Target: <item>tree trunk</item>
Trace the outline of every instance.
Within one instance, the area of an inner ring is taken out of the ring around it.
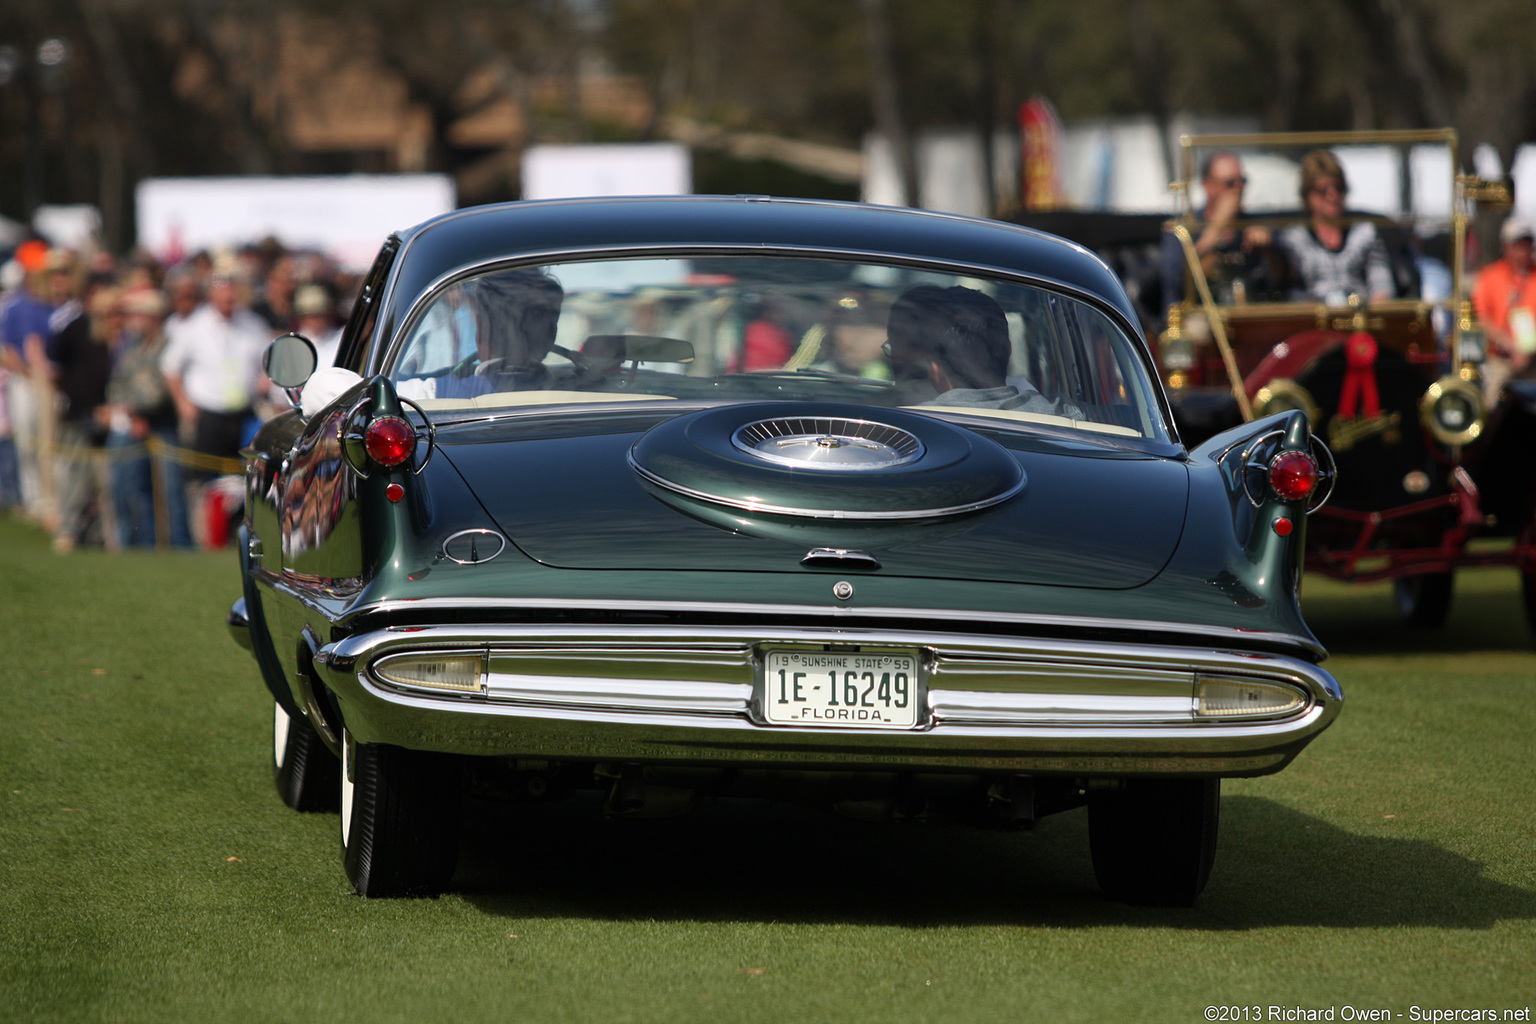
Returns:
[[[999,86],[994,48],[994,0],[979,0],[975,25],[975,44],[980,73],[977,100],[978,124],[982,152],[983,194],[987,216],[995,216],[1000,209],[996,186],[995,118],[999,105]]]
[[[909,206],[920,205],[921,197],[917,158],[914,145],[902,119],[888,11],[885,0],[860,0],[864,21],[876,128],[890,146],[897,165],[902,191],[902,203]]]
[[[1162,46],[1146,0],[1136,0],[1128,11],[1132,42],[1132,52],[1137,82],[1153,116],[1157,128],[1164,168],[1165,180],[1171,182],[1178,176],[1172,147],[1170,106],[1166,86],[1168,71],[1166,54]]]

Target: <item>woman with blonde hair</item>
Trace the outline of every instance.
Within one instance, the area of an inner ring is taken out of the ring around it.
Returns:
[[[1345,215],[1345,201],[1348,191],[1345,174],[1335,154],[1319,148],[1304,155],[1301,166],[1301,198],[1310,219],[1282,231],[1278,240],[1299,280],[1295,298],[1321,300],[1331,305],[1345,305],[1352,294],[1375,301],[1394,297],[1395,289],[1392,271],[1386,249],[1373,223],[1366,219],[1351,219]]]

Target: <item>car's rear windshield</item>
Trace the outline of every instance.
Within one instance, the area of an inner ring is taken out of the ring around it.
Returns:
[[[1137,343],[1096,307],[1056,291],[1014,281],[904,267],[805,257],[711,256],[691,258],[624,258],[493,269],[459,279],[418,303],[384,365],[402,395],[430,410],[485,409],[628,401],[817,402],[951,411],[1125,438],[1168,439]]]

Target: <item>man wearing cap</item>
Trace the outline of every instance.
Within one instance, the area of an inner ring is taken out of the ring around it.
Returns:
[[[1501,228],[1502,257],[1484,267],[1477,276],[1472,295],[1473,306],[1487,337],[1487,351],[1483,369],[1484,396],[1490,405],[1496,403],[1505,384],[1510,378],[1528,376],[1536,353],[1536,275],[1533,271],[1533,238],[1536,234],[1531,221],[1512,214]]]
[[[908,289],[892,303],[888,317],[885,349],[895,387],[903,404],[998,409],[1081,417],[1081,410],[1046,398],[1024,379],[1006,377],[1012,347],[1005,313],[996,300],[976,289],[922,284]]]
[[[268,384],[262,369],[263,353],[274,335],[268,325],[241,301],[238,281],[228,273],[216,273],[210,284],[206,304],[196,310],[169,339],[160,364],[176,406],[183,439],[190,440],[193,448],[204,455],[233,460],[237,457],[247,419],[252,415],[254,399],[266,391]],[[205,465],[203,476],[213,475]]]

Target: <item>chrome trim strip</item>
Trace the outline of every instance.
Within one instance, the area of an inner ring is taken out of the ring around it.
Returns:
[[[1193,720],[1196,672],[1189,669],[1101,663],[1087,660],[1077,665],[1056,660],[980,659],[939,659],[929,679],[930,704],[934,718],[939,721],[1021,723],[1050,722],[1188,723]]]
[[[492,640],[488,656],[487,693],[490,699],[532,705],[618,709],[637,712],[688,712],[708,714],[746,714],[752,698],[752,653],[749,645],[688,645],[667,643],[641,646],[575,641],[557,646],[538,643],[499,649]]]
[[[1109,695],[1145,693],[1148,685],[1169,693],[1169,686],[1187,686],[1195,673],[1278,679],[1322,698],[1337,691],[1330,675],[1315,666],[1280,655],[1229,652],[1186,647],[878,629],[843,630],[831,627],[735,626],[652,626],[457,624],[453,625],[392,627],[343,639],[326,647],[331,656],[362,661],[404,648],[420,650],[490,648],[492,663],[500,657],[552,659],[563,662],[621,662],[631,666],[625,677],[677,672],[680,664],[690,665],[689,679],[712,680],[720,670],[743,671],[758,645],[834,645],[841,648],[888,647],[933,649],[942,666],[935,669],[934,687],[1023,692],[1045,686],[1053,692],[1079,692],[1081,679],[1102,680]],[[497,652],[498,644],[512,654]]]
[[[931,712],[936,721],[979,724],[1020,725],[1034,723],[1057,725],[1072,722],[1087,724],[1175,724],[1192,722],[1194,700],[1189,695],[1147,696],[1082,694],[986,693],[929,690]]]
[[[812,622],[829,619],[866,618],[950,622],[988,622],[1006,626],[1183,635],[1247,650],[1260,645],[1283,647],[1303,651],[1319,660],[1327,655],[1325,649],[1312,639],[1294,634],[1173,621],[954,609],[872,606],[863,607],[739,602],[507,598],[465,600],[457,598],[427,598],[423,599],[389,599],[351,609],[348,618],[377,613],[474,610],[487,611],[537,611],[555,608],[565,611],[598,611],[762,615],[804,618]],[[292,586],[275,585],[277,589],[303,600],[304,595]]]
[[[1166,646],[1021,640],[939,633],[770,628],[743,633],[738,627],[632,629],[620,635],[596,627],[458,626],[388,628],[328,645],[315,660],[346,709],[348,731],[366,742],[393,742],[450,752],[482,755],[753,764],[769,763],[1101,774],[1153,773],[1266,774],[1282,767],[1336,716],[1343,695],[1329,674],[1296,658]],[[750,698],[759,647],[780,644],[823,645],[841,648],[924,647],[933,659],[928,696],[931,718],[915,730],[762,726],[742,701]],[[448,651],[487,650],[500,675],[495,699],[429,696],[386,689],[367,670],[372,658],[407,650]],[[1304,691],[1309,703],[1293,715],[1263,719],[1196,720],[1193,694],[1196,675],[1235,676],[1282,682]]]
[[[436,450],[436,426],[423,409],[416,401],[396,395],[397,399],[403,404],[410,406],[421,418],[428,432],[427,443],[427,451],[420,464],[410,469],[411,474],[418,476],[424,471]],[[415,452],[411,452],[414,459]]]
[[[486,684],[490,699],[527,706],[578,707],[641,713],[682,712],[702,714],[747,714],[753,689],[749,684],[703,683],[679,681],[628,680],[609,678],[582,678],[558,679],[535,675],[492,676]]]

